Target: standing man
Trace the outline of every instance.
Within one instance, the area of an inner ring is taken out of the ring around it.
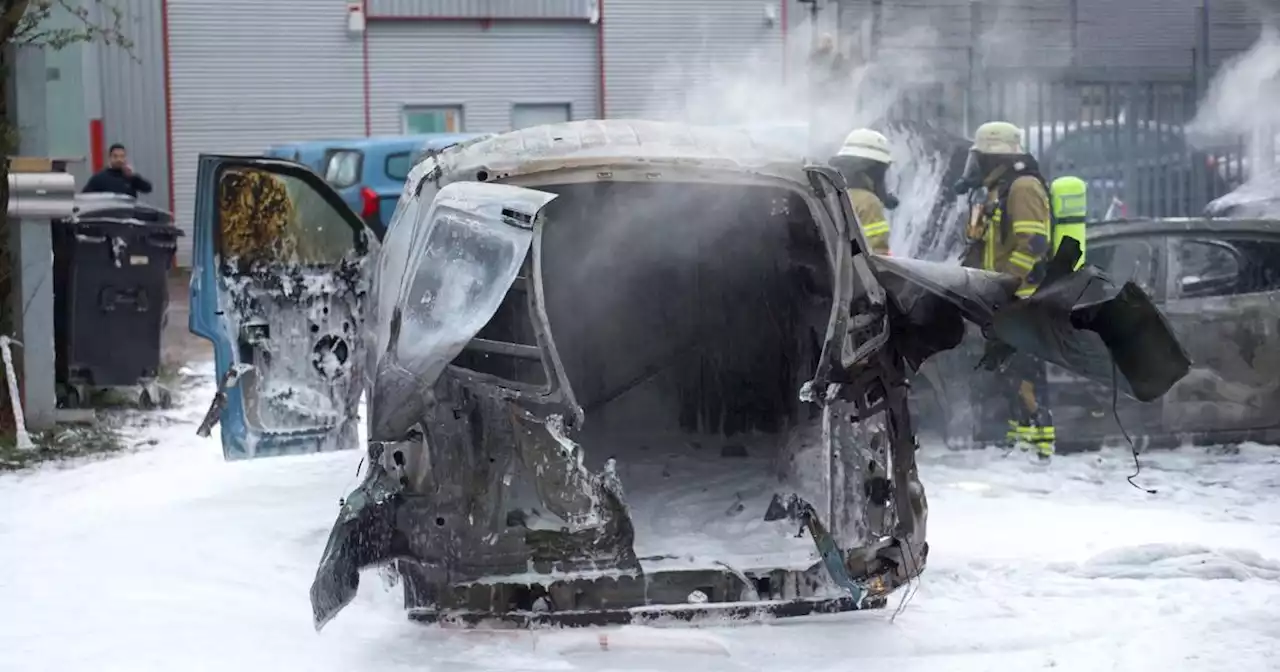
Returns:
[[[152,192],[152,184],[134,171],[133,167],[128,163],[127,150],[122,144],[117,143],[110,146],[108,166],[90,178],[81,193],[110,193],[123,194],[136,198],[139,193],[145,194]]]
[[[830,160],[830,164],[839,171],[846,181],[849,197],[863,233],[874,253],[888,256],[890,227],[884,210],[896,208],[898,200],[887,193],[885,182],[887,171],[892,161],[887,140],[883,134],[870,129],[860,128],[849,133],[835,156]]]
[[[1049,191],[1034,159],[1022,149],[1022,130],[1008,122],[995,121],[983,124],[976,131],[962,180],[956,191],[962,195],[981,188],[987,194],[975,206],[968,233],[974,252],[966,258],[966,265],[1017,276],[1023,281],[1016,295],[1024,298],[1034,293],[1046,273],[1052,245]],[[1056,434],[1048,401],[1046,364],[1020,352],[1011,358],[1006,373],[1006,399],[1009,407],[1007,441],[1024,450],[1034,447],[1041,460],[1049,460],[1053,454]]]

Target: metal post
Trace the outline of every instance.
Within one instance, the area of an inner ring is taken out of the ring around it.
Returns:
[[[874,58],[881,46],[881,32],[883,28],[883,0],[873,0],[872,5],[872,14],[870,32],[868,59]]]
[[[968,53],[967,84],[965,94],[964,125],[964,135],[968,135],[976,125],[979,114],[977,107],[978,94],[976,90],[979,80],[978,70],[981,62],[978,51],[979,38],[981,33],[981,24],[982,16],[981,5],[978,0],[970,0],[970,35]]]
[[[1210,27],[1209,0],[1204,0],[1203,4],[1197,8],[1197,57],[1195,61],[1194,90],[1189,102],[1187,118],[1191,118],[1199,101],[1207,91],[1211,76],[1210,35]],[[1197,211],[1207,205],[1211,196],[1208,182],[1210,178],[1202,152],[1193,152],[1192,156],[1192,189],[1193,209]]]
[[[65,173],[45,172],[40,173],[12,172],[8,176],[10,193],[7,212],[10,219],[11,251],[15,268],[13,306],[16,339],[22,343],[20,350],[24,413],[28,428],[36,430],[51,429],[57,421],[55,374],[52,221],[71,216],[75,191],[74,176]],[[45,171],[51,170],[51,162],[45,159]],[[18,167],[19,161],[13,160],[10,169]]]

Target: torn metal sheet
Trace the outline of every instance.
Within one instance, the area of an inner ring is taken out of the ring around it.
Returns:
[[[1165,338],[1134,337],[1136,353],[1161,366],[1180,361],[1190,363],[1169,372],[1146,393],[1137,396],[1122,368],[1102,359],[1089,370],[1072,372],[1051,365],[1049,378],[1059,452],[1095,448],[1108,444],[1128,445],[1130,439],[1140,448],[1253,441],[1270,443],[1280,440],[1280,426],[1274,421],[1280,410],[1280,393],[1272,373],[1280,357],[1280,322],[1276,318],[1280,292],[1280,223],[1272,220],[1174,218],[1109,224],[1090,228],[1089,258],[1113,305],[1128,304],[1119,319],[1097,311],[1102,305],[1083,305],[1070,319],[1100,337],[1109,332],[1134,335],[1133,314],[1161,315],[1178,347]],[[936,407],[931,398],[942,398],[948,418],[934,412],[926,420],[932,431],[944,431],[956,445],[997,440],[1005,432],[1000,404],[973,404],[970,400],[994,397],[995,374],[973,370],[970,358],[982,348],[981,337],[973,332],[964,347],[930,362],[947,389],[921,395],[923,411]],[[1127,281],[1142,291],[1122,297],[1122,287]]]

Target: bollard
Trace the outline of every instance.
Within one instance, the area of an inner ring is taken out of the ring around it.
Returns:
[[[11,252],[16,273],[12,298],[16,337],[23,345],[20,351],[24,412],[27,428],[38,431],[52,428],[57,420],[55,371],[52,221],[71,216],[76,187],[73,175],[54,172],[21,172],[9,174],[9,197],[7,212],[10,219]]]

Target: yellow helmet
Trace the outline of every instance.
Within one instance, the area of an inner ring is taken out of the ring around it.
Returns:
[[[1022,138],[1023,134],[1021,129],[1012,123],[1001,121],[993,121],[982,124],[975,130],[972,151],[984,154],[1023,154]]]

